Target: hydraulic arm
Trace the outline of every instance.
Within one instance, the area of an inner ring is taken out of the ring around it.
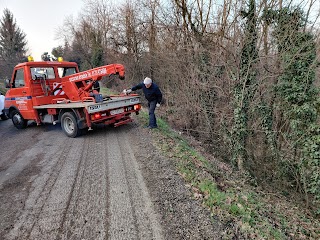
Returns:
[[[101,80],[103,76],[118,75],[120,79],[124,79],[125,75],[125,70],[123,65],[119,64],[111,64],[81,72],[64,77],[61,82],[63,91],[66,93],[70,100],[75,101],[81,101],[92,100],[96,102],[100,101],[98,92],[93,89],[92,88],[95,82]]]

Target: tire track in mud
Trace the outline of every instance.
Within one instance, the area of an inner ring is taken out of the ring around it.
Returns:
[[[129,189],[128,182],[119,144],[119,140],[114,132],[110,132],[107,141],[107,151],[108,165],[110,174],[109,178],[110,194],[110,200],[109,215],[111,219],[109,229],[109,239],[137,239],[137,229],[134,209],[133,209],[131,193]]]
[[[79,167],[79,172],[76,180],[75,181],[73,193],[70,199],[70,204],[66,211],[64,219],[62,223],[59,235],[56,239],[105,239],[107,234],[107,220],[108,194],[107,179],[108,177],[106,164],[105,149],[104,145],[105,137],[102,133],[98,133],[93,136],[86,135],[86,146],[82,156],[83,158]]]
[[[110,176],[110,201],[109,214],[111,218],[109,229],[109,239],[163,239],[161,226],[158,221],[158,217],[154,211],[147,188],[144,182],[143,178],[127,137],[128,132],[123,131],[115,133],[113,132],[109,134],[113,137],[108,139],[108,160]]]
[[[63,213],[63,216],[61,220],[58,234],[56,238],[57,239],[61,239],[64,231],[64,228],[67,217],[67,214],[70,208],[72,198],[75,192],[75,186],[80,176],[84,175],[83,174],[83,169],[85,169],[83,166],[81,171],[80,172],[82,164],[86,164],[82,162],[85,160],[84,153],[86,152],[87,154],[88,148],[88,144],[85,144],[88,142],[86,138],[86,140],[84,146],[84,151],[82,151],[81,158],[77,168],[77,170],[75,174],[75,179],[72,186],[68,199],[66,206],[66,208]],[[82,183],[83,177],[80,178],[81,180],[80,185],[82,185]],[[68,235],[66,234],[67,235],[67,239],[68,239]],[[81,173],[81,175],[79,174]],[[77,205],[76,203],[75,205]],[[77,204],[77,201],[76,202]]]
[[[147,227],[148,231],[139,231],[138,239],[163,239],[162,227],[159,222],[159,217],[156,213],[152,202],[145,182],[143,178],[141,170],[133,150],[129,141],[128,135],[132,133],[129,132],[121,132],[118,136],[123,144],[119,144],[121,150],[122,156],[126,170],[127,179],[134,179],[128,182],[128,186],[129,185],[134,199],[141,199],[138,201],[133,201],[135,209],[138,215],[138,223],[139,229],[143,229]],[[132,131],[132,129],[129,130]]]
[[[47,152],[46,158],[42,161],[42,169],[40,174],[33,179],[29,194],[25,202],[25,206],[16,223],[13,229],[8,235],[8,239],[35,239],[39,238],[44,239],[46,235],[46,229],[50,229],[50,231],[54,232],[53,228],[59,218],[59,213],[63,208],[59,207],[59,201],[56,200],[62,197],[60,196],[55,196],[54,190],[55,190],[54,186],[60,181],[59,177],[61,177],[61,172],[65,166],[67,157],[72,147],[76,147],[74,142],[67,138],[59,144],[54,146],[50,142],[54,142],[55,136],[54,135],[47,139],[41,139],[43,143],[42,147],[47,150],[52,147],[51,151]],[[56,153],[60,151],[61,151],[57,157]]]

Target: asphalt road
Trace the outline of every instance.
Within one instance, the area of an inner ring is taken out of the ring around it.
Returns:
[[[96,240],[101,239],[165,239],[159,217],[150,198],[148,190],[132,147],[133,143],[128,137],[128,133],[133,126],[123,126],[119,128],[101,128],[75,139],[66,137],[59,125],[36,126],[32,125],[23,130],[16,129],[12,124],[11,119],[6,121],[0,121],[0,210],[0,239],[40,239],[44,240],[57,239],[92,239]]]
[[[163,239],[168,240],[205,240],[220,239],[224,228],[219,219],[202,206],[202,202],[194,197],[189,185],[184,182],[176,167],[177,159],[165,157],[163,152],[156,148],[156,134],[140,125],[138,121],[117,128],[99,127],[83,136],[76,138],[68,138],[61,129],[60,125],[29,126],[25,129],[19,130],[14,127],[11,120],[0,121],[0,240],[97,240],[101,239],[116,240],[128,240],[132,239],[151,240]]]

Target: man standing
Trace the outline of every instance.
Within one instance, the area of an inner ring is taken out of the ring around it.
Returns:
[[[151,78],[147,77],[146,77],[143,82],[142,82],[135,86],[130,89],[127,89],[123,90],[123,93],[128,94],[139,89],[142,89],[146,98],[148,102],[149,112],[149,123],[148,128],[152,129],[153,128],[157,128],[157,125],[155,113],[155,109],[156,107],[160,107],[160,104],[162,100],[162,94],[159,88],[156,84],[152,82]]]

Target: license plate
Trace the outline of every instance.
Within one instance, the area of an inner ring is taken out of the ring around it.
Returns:
[[[130,103],[136,103],[137,102],[138,103],[139,102],[139,98],[132,98],[131,100],[130,98]]]
[[[112,110],[110,112],[110,115],[114,115],[119,114],[124,112],[124,109],[122,108],[118,109]]]
[[[91,110],[92,111],[101,109],[101,105],[95,105],[93,106],[89,106],[89,110]]]

